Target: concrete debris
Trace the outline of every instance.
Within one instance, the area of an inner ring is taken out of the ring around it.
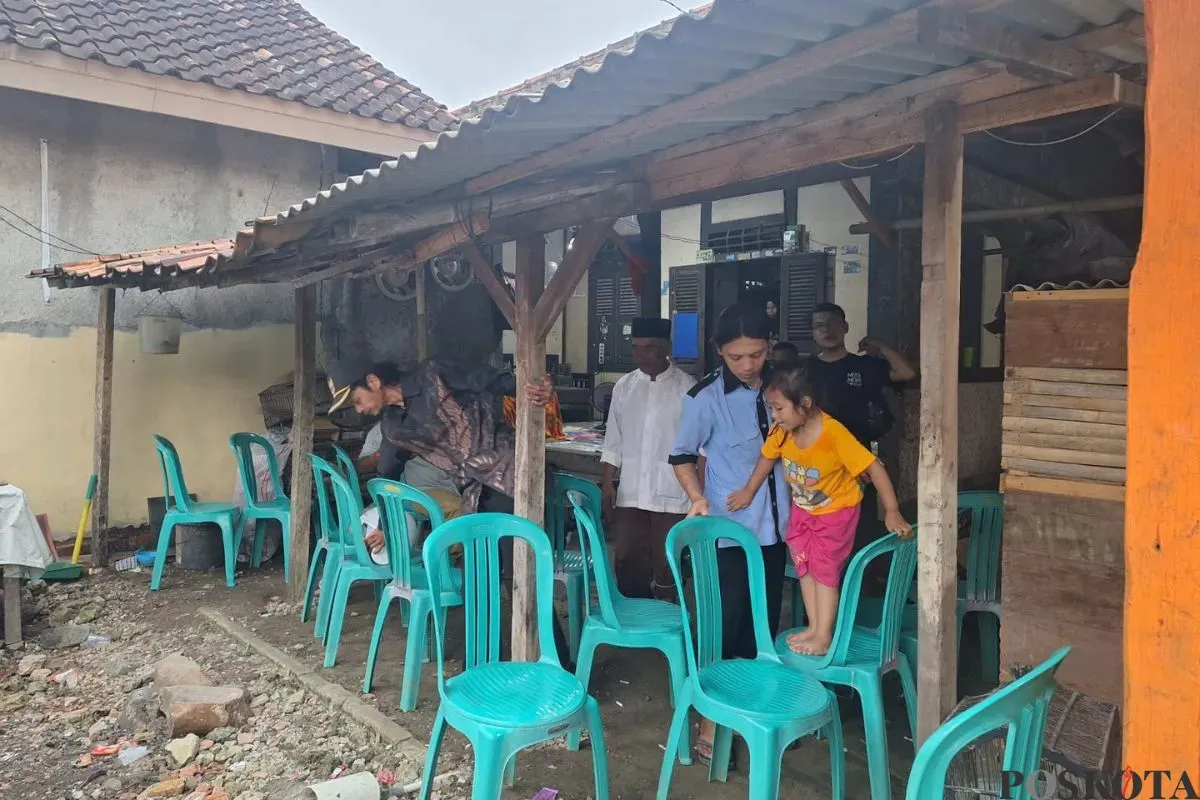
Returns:
[[[189,764],[197,754],[199,749],[200,739],[196,734],[190,733],[183,737],[175,739],[168,743],[164,748],[171,757],[177,767],[181,768]]]
[[[229,686],[216,687],[212,686],[179,685],[160,690],[161,708],[167,718],[169,732],[173,737],[192,733],[204,735],[219,727],[238,727],[245,723],[249,715],[245,691],[239,687]]]
[[[155,665],[153,678],[155,686],[160,691],[166,688],[177,686],[212,686],[212,682],[196,662],[178,653],[174,653],[162,659]]]

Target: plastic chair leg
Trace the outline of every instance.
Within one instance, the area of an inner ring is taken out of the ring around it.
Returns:
[[[582,684],[586,693],[589,689],[590,675],[593,665],[595,651],[600,643],[592,633],[594,629],[586,628],[583,633],[578,649],[575,674],[577,678]],[[567,734],[567,750],[577,751],[580,746],[582,730],[578,728]]]
[[[290,532],[290,513],[280,517],[279,520],[281,528],[281,548],[283,563],[284,583],[290,583],[291,556]]]
[[[598,703],[594,698],[589,697],[586,702],[585,708],[587,719],[592,753],[595,788],[594,800],[609,800],[609,784],[607,750],[602,725],[602,721]]]
[[[379,601],[366,661],[363,685],[363,693],[370,693],[373,685],[373,677],[377,659],[378,650],[386,618],[393,598],[389,592]]]
[[[836,693],[830,692],[833,713],[833,717],[824,730],[830,749],[831,789],[831,800],[845,800],[845,757],[840,713]]]
[[[998,683],[999,679],[1000,619],[991,612],[984,611],[976,614],[979,628],[981,647],[981,669],[984,677]]]
[[[326,636],[325,647],[324,668],[332,668],[336,663],[336,657],[352,581],[348,580],[345,575],[339,575],[329,619],[329,624]]]
[[[417,703],[424,651],[427,645],[429,621],[433,612],[431,599],[417,594],[411,602],[409,627],[407,631],[400,709],[405,712],[413,712]]]
[[[567,587],[569,637],[568,645],[572,662],[578,659],[582,630],[584,621],[586,600],[583,596],[584,586],[581,573],[573,573],[568,576]]]
[[[225,571],[227,587],[231,588],[235,586],[235,575],[238,551],[236,544],[234,528],[235,520],[226,517],[216,521],[221,530],[225,557]]]
[[[312,603],[316,586],[316,577],[322,560],[328,556],[328,552],[325,547],[318,545],[313,554],[306,585],[304,600],[301,611],[301,622],[308,622],[312,613]]]
[[[891,800],[890,773],[881,683],[878,674],[863,674],[855,686],[860,695],[862,708],[871,793],[871,800]]]
[[[165,519],[160,529],[156,552],[156,558],[152,573],[150,589],[155,592],[159,589],[172,534],[173,522]]]
[[[910,730],[910,734],[915,744],[917,740],[917,697],[914,670],[911,662],[905,653],[900,653],[898,660],[898,671],[900,675]]]
[[[683,737],[688,734],[690,706],[682,696],[677,701],[667,739],[657,791],[656,800],[668,800],[670,785],[674,764],[674,755],[682,746]]]
[[[488,736],[481,736],[472,741],[475,758],[472,792],[471,796],[472,800],[496,800],[502,796],[504,774],[506,769],[500,739]]]
[[[680,701],[687,678],[686,653],[684,640],[680,637],[677,641],[663,648],[663,652],[667,659],[669,668],[672,706],[676,706]],[[686,725],[679,743],[678,757],[681,764],[688,765],[692,764],[691,753],[691,727]]]
[[[447,725],[445,719],[443,710],[439,707],[432,727],[422,779],[420,792],[418,800],[430,800],[433,780],[436,774],[437,761]]]
[[[727,782],[732,756],[733,733],[730,728],[718,725],[715,729],[713,740],[709,770],[709,782]]]
[[[254,536],[252,544],[251,562],[250,563],[251,567],[256,569],[261,566],[263,545],[266,531],[265,519],[254,519]]]
[[[318,599],[318,608],[314,636],[324,641],[327,634],[331,609],[341,569],[340,556],[336,551],[330,551],[326,557],[320,587],[320,595]]]
[[[778,734],[774,731],[755,731],[749,737],[750,762],[749,769],[749,796],[755,800],[778,800],[779,796],[780,768],[783,749],[780,745]]]
[[[508,757],[504,764],[503,775],[503,785],[507,788],[511,788],[515,785],[517,761],[517,754],[515,753]]]

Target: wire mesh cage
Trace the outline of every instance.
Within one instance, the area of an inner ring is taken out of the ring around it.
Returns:
[[[1057,776],[1064,772],[1076,775],[1091,773],[1110,775],[1121,768],[1119,709],[1116,704],[1088,696],[1061,684],[1052,697],[1046,723],[1041,769]],[[1003,796],[1001,779],[1007,731],[999,729],[977,739],[955,756],[948,769],[943,794],[944,800],[997,800]],[[965,697],[951,713],[952,717],[986,699],[987,695]],[[1014,679],[1029,671],[1030,667],[1018,666],[1012,670]]]

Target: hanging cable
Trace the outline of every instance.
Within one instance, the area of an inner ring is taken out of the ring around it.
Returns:
[[[36,236],[22,229],[4,217],[0,217],[0,222],[11,228],[18,233],[34,241],[41,243],[42,240],[40,236]],[[75,253],[81,255],[94,256],[99,255],[94,252],[56,245],[51,245],[56,249],[65,252]]]
[[[1023,147],[1045,147],[1068,143],[1092,132],[1117,115],[1123,109],[1117,108],[1093,124],[1075,134],[1055,140],[1046,142],[1026,142],[1007,139],[989,130],[982,131],[989,137],[1006,144]]]
[[[916,145],[914,144],[895,156],[873,164],[867,165],[854,165],[845,163],[841,161],[835,162],[845,168],[853,170],[868,170],[873,169],[887,163],[892,163],[899,160],[910,153],[915,149]]]
[[[36,231],[39,236],[39,241],[42,234],[51,239],[62,243],[66,246],[57,249],[69,249],[93,255],[99,255],[99,253],[94,252],[75,244],[72,242],[54,234],[44,231],[38,226],[6,206],[0,205],[0,210],[10,215]]]

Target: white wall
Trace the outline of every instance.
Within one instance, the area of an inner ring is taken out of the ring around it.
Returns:
[[[867,329],[867,300],[869,245],[869,235],[851,235],[848,230],[850,225],[861,221],[861,215],[838,182],[799,188],[798,193],[798,224],[806,226],[810,234],[813,249],[836,248],[834,296],[831,300],[845,307],[852,336],[865,336]],[[664,317],[669,316],[669,268],[697,264],[697,253],[700,248],[700,205],[693,205],[662,211],[662,267],[661,310]],[[715,223],[782,213],[784,197],[782,190],[714,201],[711,220]],[[855,182],[866,197],[870,197],[870,178],[860,178]]]
[[[830,299],[844,308],[850,328],[849,346],[856,344],[858,339],[867,335],[868,306],[867,304],[870,235],[851,235],[848,230],[850,225],[862,221],[862,215],[838,182],[799,188],[798,192],[797,223],[807,227],[813,251],[836,247],[834,289],[834,297]],[[865,197],[870,198],[870,178],[859,178],[854,181]]]
[[[565,247],[564,232],[560,230],[545,234],[545,281],[547,285],[565,256]],[[547,354],[564,358],[564,315],[560,315],[547,336]],[[501,249],[503,270],[511,274],[516,272],[516,241],[503,242]],[[509,355],[515,353],[515,333],[509,329],[502,332],[502,353]],[[584,365],[586,363],[586,279],[580,282],[584,285],[583,328]]]

